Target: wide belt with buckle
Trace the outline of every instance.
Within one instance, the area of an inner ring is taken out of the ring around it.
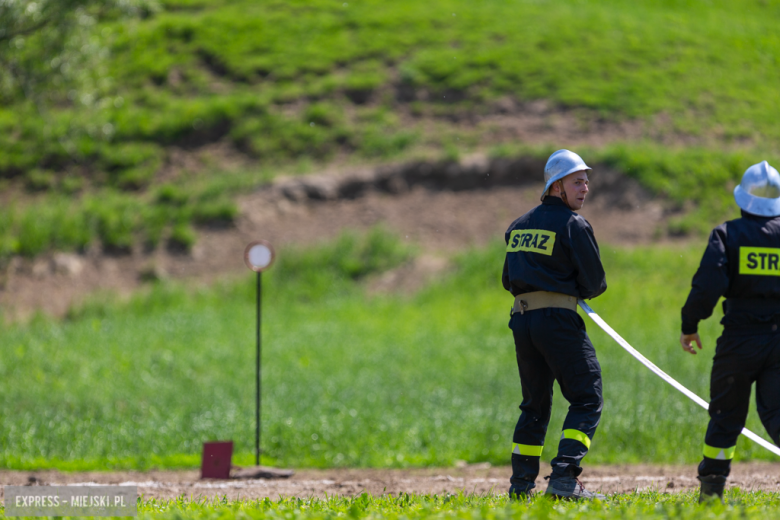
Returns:
[[[522,314],[527,311],[545,308],[562,308],[576,311],[577,301],[576,297],[560,293],[544,291],[537,291],[535,292],[526,293],[516,296],[513,308],[512,313],[518,312]]]

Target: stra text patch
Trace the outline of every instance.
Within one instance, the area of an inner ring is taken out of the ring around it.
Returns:
[[[751,247],[740,247],[740,253],[739,274],[746,275],[780,276],[780,248]]]
[[[546,255],[552,255],[553,248],[556,236],[555,232],[544,230],[532,230],[515,230],[511,232],[506,252],[515,252],[522,251],[538,253]]]

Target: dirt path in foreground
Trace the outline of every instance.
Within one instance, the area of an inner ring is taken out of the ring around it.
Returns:
[[[138,492],[148,498],[200,497],[257,498],[301,497],[352,496],[366,492],[372,495],[408,493],[423,494],[464,493],[507,493],[511,467],[491,467],[485,463],[456,468],[386,469],[358,469],[298,470],[290,479],[270,480],[256,479],[200,480],[198,470],[176,471],[63,473],[55,471],[0,471],[0,485],[124,484],[138,486]],[[653,490],[665,493],[676,493],[698,489],[695,465],[676,466],[636,464],[617,466],[587,466],[580,479],[587,488],[609,494]],[[753,463],[734,463],[728,485],[748,491],[780,492],[780,463]],[[537,481],[537,489],[546,489],[546,482],[540,477]]]

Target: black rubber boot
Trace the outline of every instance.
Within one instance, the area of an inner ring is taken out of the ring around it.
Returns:
[[[536,485],[532,482],[528,482],[527,485],[517,484],[512,484],[509,489],[509,496],[510,500],[528,501],[533,494],[533,489]]]
[[[535,479],[538,474],[540,457],[528,456],[523,456],[513,453],[511,458],[513,471],[512,477],[510,479],[510,484],[509,493],[510,499],[516,498],[523,501],[532,495],[532,491],[535,486]]]
[[[723,495],[727,477],[722,475],[709,475],[707,476],[699,476],[697,477],[701,484],[699,503],[714,501],[716,497],[723,504]]]

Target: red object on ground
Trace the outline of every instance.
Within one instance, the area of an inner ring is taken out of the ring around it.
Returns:
[[[233,441],[211,441],[203,443],[203,453],[201,471],[201,478],[230,479],[230,474],[231,462],[233,447]]]

